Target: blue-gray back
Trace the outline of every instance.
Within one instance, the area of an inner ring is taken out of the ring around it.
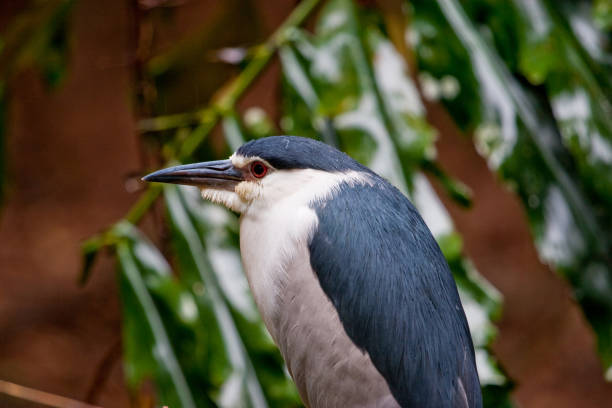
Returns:
[[[375,185],[355,185],[343,184],[333,198],[311,204],[320,220],[309,246],[312,266],[324,291],[336,307],[346,332],[359,348],[368,352],[375,366],[386,379],[395,398],[403,407],[463,407],[466,399],[470,408],[482,406],[480,387],[474,359],[474,352],[469,330],[454,281],[442,253],[426,225],[409,200],[394,187],[374,174]]]

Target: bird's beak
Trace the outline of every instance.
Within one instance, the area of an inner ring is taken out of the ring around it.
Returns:
[[[242,172],[234,167],[230,159],[175,166],[154,172],[143,177],[142,180],[150,182],[157,182],[188,185],[228,190],[233,191],[236,184],[244,180]]]

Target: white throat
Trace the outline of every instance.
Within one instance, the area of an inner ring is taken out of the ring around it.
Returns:
[[[240,224],[240,243],[241,253],[248,280],[256,302],[267,326],[274,338],[276,336],[274,322],[278,312],[277,304],[286,282],[291,276],[291,266],[295,260],[297,253],[309,253],[302,251],[307,245],[318,224],[316,212],[309,206],[313,202],[330,197],[342,183],[357,184],[363,183],[372,184],[374,180],[366,173],[352,171],[344,173],[332,173],[310,169],[299,170],[277,171],[264,178],[258,186],[252,186],[246,194],[252,194],[254,198],[245,207],[242,213]]]

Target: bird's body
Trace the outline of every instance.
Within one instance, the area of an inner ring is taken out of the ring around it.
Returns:
[[[409,200],[385,180],[339,151],[314,140],[284,136],[257,140],[242,146],[228,161],[178,167],[153,173],[151,180],[198,185],[198,177],[210,180],[201,185],[203,197],[222,204],[240,213],[240,248],[249,284],[265,323],[282,354],[306,405],[310,407],[482,407],[473,349],[466,320],[452,276],[436,242]]]
[[[341,183],[341,177],[335,177],[327,183],[320,183],[323,171],[297,170],[301,172],[299,183],[309,194],[282,195],[285,199],[271,200],[272,206],[264,211],[257,207],[243,212],[240,222],[240,248],[248,280],[257,305],[272,336],[278,346],[306,405],[312,407],[394,407],[398,406],[381,374],[373,366],[368,354],[359,350],[346,334],[336,310],[322,289],[311,266],[309,244],[318,223],[317,213],[309,202],[313,192],[323,198]],[[347,381],[338,382],[341,377]]]

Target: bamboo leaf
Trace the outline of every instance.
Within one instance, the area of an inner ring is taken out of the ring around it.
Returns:
[[[518,194],[524,204],[540,257],[567,278],[574,288],[574,292],[597,335],[599,352],[606,368],[612,367],[612,333],[609,328],[612,317],[612,262],[610,256],[612,238],[607,227],[610,223],[609,200],[609,163],[602,157],[594,158],[594,145],[600,155],[607,151],[610,132],[597,117],[597,110],[603,112],[607,103],[602,95],[605,84],[596,77],[597,64],[584,64],[590,57],[576,46],[568,22],[564,22],[562,13],[552,12],[547,2],[520,2],[520,13],[510,13],[511,7],[505,4],[503,11],[490,3],[482,2],[469,3],[472,10],[478,9],[481,29],[476,26],[459,3],[454,0],[438,0],[438,17],[431,2],[417,2],[414,11],[427,10],[419,16],[433,27],[428,34],[438,39],[425,44],[438,47],[433,53],[450,53],[449,47],[456,48],[459,41],[463,50],[452,49],[454,53],[469,57],[470,74],[456,64],[446,66],[444,74],[463,78],[457,103],[472,103],[466,97],[475,91],[463,92],[465,86],[474,85],[465,78],[474,78],[482,103],[470,113],[469,122],[475,124],[475,144],[480,153],[488,159],[490,167],[498,172]],[[519,24],[511,26],[521,35],[501,31],[497,18],[504,12],[519,16]],[[546,95],[511,75],[513,66],[533,82],[545,84],[548,90]],[[546,56],[547,60],[525,62],[533,53]],[[522,44],[503,39],[513,35],[524,39]],[[485,39],[481,34],[485,28],[492,35]],[[532,22],[536,13],[540,18]],[[549,53],[541,53],[543,46]],[[450,110],[458,118],[458,111]]]
[[[85,285],[89,278],[94,264],[102,245],[102,238],[98,236],[95,236],[82,243],[81,248],[81,254],[82,264],[80,273],[79,278],[79,285]]]
[[[121,273],[121,289],[124,311],[124,327],[126,375],[129,384],[136,388],[147,376],[154,376],[164,404],[173,404],[185,407],[196,407],[195,400],[182,370],[159,310],[155,303],[148,286],[152,284],[159,285],[163,283],[172,285],[169,266],[153,246],[149,243],[128,223],[119,223],[113,231],[120,239],[116,246],[118,261]],[[155,281],[147,285],[146,280]]]
[[[590,20],[591,11],[588,2],[579,2],[575,6],[562,2],[559,8],[547,1],[516,2],[524,20],[524,38],[519,51],[526,55],[523,60],[529,61],[529,55],[536,53],[541,44],[548,44],[550,67],[540,80],[547,90],[553,114],[562,137],[562,143],[575,161],[580,179],[586,193],[602,203],[595,203],[596,212],[605,212],[612,204],[612,119],[612,87],[610,82],[612,78],[612,55],[604,49],[605,37]],[[525,62],[526,67],[520,71],[529,78],[532,72],[529,65]]]
[[[245,143],[245,139],[240,128],[239,121],[235,112],[231,112],[231,113],[225,116],[222,122],[223,132],[224,130],[225,139],[229,147],[232,152],[236,151],[241,145]]]

